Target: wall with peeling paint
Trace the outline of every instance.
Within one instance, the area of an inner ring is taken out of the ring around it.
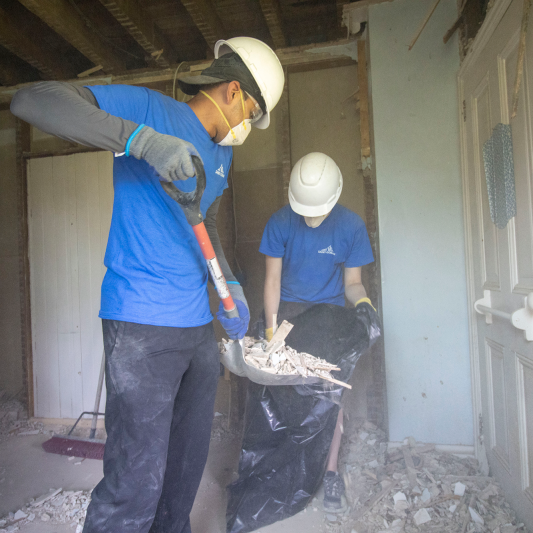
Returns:
[[[457,16],[456,0],[442,0],[411,52],[408,46],[432,4],[431,0],[396,0],[392,2],[370,6],[369,23],[370,59],[378,201],[390,441],[398,441],[412,434],[418,441],[446,444],[473,445],[473,430],[466,291],[456,74],[460,65],[456,36],[444,46],[442,38]]]

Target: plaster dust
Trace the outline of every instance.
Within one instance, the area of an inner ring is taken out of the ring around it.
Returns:
[[[365,419],[346,420],[345,427],[350,437],[344,437],[340,460],[340,471],[346,483],[347,509],[339,514],[325,513],[321,505],[323,494],[320,490],[304,511],[293,517],[260,529],[260,533],[389,533],[447,532],[468,533],[528,533],[523,525],[517,523],[513,512],[504,499],[497,483],[493,478],[480,475],[477,462],[473,457],[460,457],[435,451],[434,445],[422,445],[411,438],[405,439],[403,447],[389,450],[383,432]],[[87,459],[77,466],[78,459],[45,454],[40,445],[47,435],[27,435],[5,440],[0,446],[0,532],[43,533],[80,533],[92,488],[101,477],[102,462]],[[192,530],[199,533],[225,533],[226,485],[236,478],[240,439],[237,434],[226,430],[227,416],[220,414],[215,420],[208,461],[191,516]]]

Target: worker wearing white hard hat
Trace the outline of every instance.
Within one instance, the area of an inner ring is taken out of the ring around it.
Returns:
[[[201,158],[207,179],[200,206],[205,225],[240,316],[227,318],[221,305],[217,317],[231,339],[243,338],[248,328],[249,312],[244,293],[225,259],[216,227],[216,216],[232,162],[232,146],[242,144],[253,127],[266,128],[283,89],[284,73],[278,58],[268,46],[254,38],[242,37],[216,43],[214,63],[199,76],[179,79],[183,91],[195,96],[185,103],[143,87],[113,85],[82,87],[68,83],[44,82],[19,90],[10,105],[12,113],[44,131],[64,139],[115,153],[113,169],[114,197],[113,214],[105,258],[106,273],[102,286],[100,316],[102,320],[106,365],[106,442],[103,479],[93,491],[84,526],[83,533],[191,533],[189,516],[207,458],[216,389],[220,372],[220,357],[212,326],[207,287],[209,273],[197,241],[181,207],[165,191],[160,181],[173,182],[183,193],[195,189],[193,156]]]
[[[342,192],[343,180],[340,170],[332,158],[322,153],[314,152],[301,158],[295,165],[291,173],[288,195],[290,202],[271,217],[264,231],[259,251],[266,256],[266,273],[264,289],[264,303],[266,338],[270,340],[278,324],[285,320],[290,320],[315,304],[325,303],[344,306],[346,301],[355,306],[365,302],[371,305],[361,280],[361,266],[373,262],[373,254],[364,222],[358,215],[337,203]],[[337,471],[337,459],[340,446],[342,417],[341,409],[330,449],[324,482],[324,506],[327,510],[338,511],[345,506],[343,482]]]

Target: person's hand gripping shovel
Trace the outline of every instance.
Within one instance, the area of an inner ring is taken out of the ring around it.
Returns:
[[[205,226],[200,208],[200,202],[206,186],[206,178],[202,160],[193,154],[191,158],[195,169],[197,181],[195,190],[187,193],[179,190],[172,182],[160,181],[161,185],[167,194],[180,205],[188,222],[191,226],[198,242],[214,284],[221,301],[221,308],[217,314],[218,318],[231,339],[238,340],[231,345],[228,356],[231,360],[230,365],[225,364],[230,370],[239,375],[244,375],[244,335],[247,328],[249,313],[246,305],[238,299],[234,300],[221,269]],[[242,291],[241,286],[237,285],[238,289]]]

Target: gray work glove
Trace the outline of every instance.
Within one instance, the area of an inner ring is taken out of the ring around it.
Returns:
[[[170,135],[160,134],[148,126],[144,126],[131,142],[129,151],[131,155],[138,159],[143,159],[149,163],[155,170],[162,180],[169,182],[179,180],[185,180],[195,175],[195,170],[191,159],[191,155],[195,155],[201,159],[199,154],[193,144],[176,137]]]

